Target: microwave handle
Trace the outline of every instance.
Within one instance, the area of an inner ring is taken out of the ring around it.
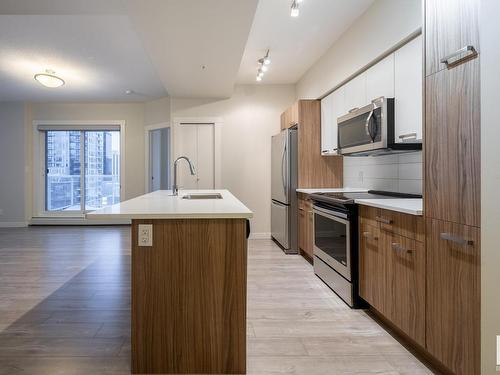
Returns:
[[[373,137],[370,131],[370,120],[373,115],[373,110],[371,110],[366,120],[365,127],[366,133],[372,140],[373,142],[374,135]]]

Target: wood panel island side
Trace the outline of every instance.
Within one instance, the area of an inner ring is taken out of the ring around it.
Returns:
[[[157,191],[87,214],[88,219],[132,219],[132,247],[131,366],[133,373],[208,374],[246,374],[246,286],[247,264],[247,220],[252,217],[252,212],[226,190],[198,191],[181,191],[178,196],[172,196],[170,191]],[[144,246],[138,229],[141,224],[152,224],[152,246]],[[190,194],[221,194],[222,199],[186,199]]]

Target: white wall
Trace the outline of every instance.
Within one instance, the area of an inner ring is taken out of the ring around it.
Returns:
[[[280,114],[295,100],[295,90],[293,85],[242,85],[236,87],[232,97],[225,100],[190,99],[172,98],[171,105],[171,112],[172,118],[181,117],[221,117],[224,122],[221,133],[221,186],[229,190],[255,213],[252,222],[252,233],[264,236],[270,234],[270,190],[271,186],[270,177],[270,166],[271,136],[280,132]]]
[[[25,105],[22,103],[12,103],[4,102],[0,104],[0,212],[0,227],[5,226],[23,226],[25,222],[25,145],[24,141],[25,135]]]
[[[369,189],[399,192],[403,193],[422,194],[423,184],[422,176],[423,172],[422,157],[422,151],[411,153],[379,156],[375,157],[343,157],[344,165],[344,187],[361,187]]]
[[[122,199],[129,199],[144,193],[145,189],[145,176],[144,172],[145,166],[145,142],[144,127],[145,115],[143,103],[35,103],[30,105],[31,109],[31,120],[60,121],[69,120],[73,121],[78,120],[125,120],[125,178]],[[29,124],[29,133],[32,134],[32,125]],[[28,141],[31,149],[32,142],[31,137]]]
[[[162,123],[166,123],[170,121],[170,97],[165,97],[159,99],[147,102],[144,105],[144,125],[154,125]]]
[[[297,84],[297,97],[301,99],[316,99],[324,95],[340,83],[387,51],[421,27],[422,23],[422,8],[420,0],[376,0],[370,8],[360,17],[352,25],[304,75]]]
[[[498,67],[500,63],[500,51],[498,47],[498,41],[500,34],[500,25],[497,18],[500,13],[500,2],[496,0],[481,0],[480,26],[481,68],[481,186],[481,306],[481,374],[488,375],[496,373],[495,366],[497,361],[496,354],[496,335],[500,335],[500,275],[499,271],[500,263],[499,231],[500,225],[500,201],[497,196],[500,189],[500,149],[498,143],[500,136],[500,127],[498,123],[500,116],[499,96],[500,78]]]

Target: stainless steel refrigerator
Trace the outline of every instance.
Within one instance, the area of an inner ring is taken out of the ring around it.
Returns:
[[[297,229],[298,225],[297,210],[297,198],[296,193],[298,174],[297,127],[287,129],[272,137],[271,184],[271,233],[272,237],[283,249],[288,254],[294,254],[298,253],[298,236]]]

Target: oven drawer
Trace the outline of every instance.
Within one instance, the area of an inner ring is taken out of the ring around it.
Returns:
[[[314,270],[315,274],[329,286],[332,290],[350,306],[353,307],[354,303],[353,298],[353,289],[352,284],[335,271],[319,258],[316,256],[314,256]]]

